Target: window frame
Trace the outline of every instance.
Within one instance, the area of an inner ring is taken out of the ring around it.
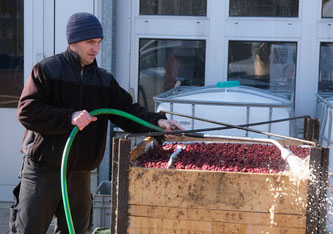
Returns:
[[[299,54],[301,43],[299,38],[282,38],[279,40],[272,40],[272,38],[265,38],[261,37],[259,41],[258,38],[252,37],[245,37],[241,40],[237,37],[226,37],[225,50],[224,58],[226,58],[224,64],[224,77],[225,77],[223,81],[228,81],[229,65],[228,57],[229,55],[229,43],[230,41],[251,42],[268,42],[289,43],[296,43],[296,56],[295,77],[295,82],[293,92],[290,101],[294,103],[293,104],[294,108],[295,108],[297,97],[301,91],[299,90],[298,86],[300,64],[299,59],[300,61],[300,54]]]
[[[324,8],[323,10],[324,0],[320,1],[321,4],[320,5],[320,13],[321,19],[328,19],[328,20],[333,18],[333,14],[332,16],[324,16],[323,13]]]
[[[1,19],[5,25],[11,25],[12,33],[11,31],[12,38],[1,38],[6,41],[3,41],[12,47],[8,51],[4,51],[3,55],[8,57],[7,59],[2,58],[8,62],[8,67],[3,67],[0,71],[0,73],[3,77],[3,84],[6,89],[1,90],[5,93],[0,92],[1,99],[4,98],[3,102],[0,102],[0,108],[16,108],[19,101],[20,95],[23,89],[24,85],[25,78],[24,74],[25,62],[25,8],[24,1],[20,0],[15,0],[15,6],[4,9],[9,13],[15,9],[14,14],[7,17],[1,17]],[[7,1],[8,6],[9,6],[11,1]]]
[[[144,37],[139,37],[138,40],[138,52],[137,50],[138,56],[138,65],[136,66],[137,68],[137,83],[136,87],[137,91],[137,98],[138,102],[140,99],[139,95],[140,73],[140,51],[139,53],[140,47],[140,41],[143,40],[157,40],[184,41],[201,41],[204,45],[205,54],[204,55],[204,70],[203,85],[205,85],[206,79],[206,68],[207,60],[206,62],[207,46],[207,40],[203,39],[196,39],[172,38],[164,38],[166,37],[161,38],[157,38],[149,37],[150,38]],[[164,92],[163,90],[162,92]]]
[[[139,41],[141,38],[146,39],[193,40],[205,40],[206,45],[205,66],[205,85],[207,84],[208,64],[207,52],[210,47],[209,32],[210,19],[209,19],[211,8],[211,1],[207,0],[207,16],[203,17],[193,16],[173,16],[171,17],[163,15],[139,15],[139,1],[134,1],[130,6],[131,23],[129,29],[130,34],[128,53],[129,55],[128,60],[129,64],[127,70],[117,65],[116,72],[122,76],[128,72],[129,77],[130,77],[128,82],[119,80],[120,85],[131,93],[134,101],[138,101],[139,69]],[[173,31],[169,33],[161,30],[156,30],[154,27],[162,21],[165,21],[172,26],[177,21],[180,25],[181,31],[178,33],[173,26]],[[193,28],[183,30],[184,25],[186,26],[190,26]],[[198,25],[202,28],[198,34]],[[139,27],[144,27],[144,31]],[[122,72],[118,72],[121,68]]]
[[[321,49],[321,45],[324,43],[332,43],[333,45],[333,39],[319,39],[317,45],[318,45],[317,50],[318,51],[316,60],[317,62],[316,66],[317,68],[317,80],[316,85],[317,85],[316,89],[318,94],[326,95],[331,94],[333,94],[333,88],[332,91],[324,92],[326,91],[321,91],[319,90],[320,74],[320,67]],[[333,68],[332,69],[333,71]],[[332,83],[333,85],[333,82]]]
[[[236,16],[238,15],[232,15],[230,14],[231,8],[231,4],[229,3],[233,0],[227,0],[227,13],[228,17],[233,18],[258,18],[262,19],[263,18],[274,19],[278,18],[295,19],[300,18],[301,10],[300,11],[301,7],[302,0],[298,0],[298,9],[297,16],[258,16],[242,15]]]
[[[203,15],[183,15],[179,14],[181,15],[171,14],[141,14],[140,9],[141,9],[140,5],[141,7],[141,1],[143,0],[139,0],[138,3],[138,15],[141,16],[163,16],[178,17],[176,16],[185,17],[207,17],[208,13],[208,4],[209,0],[204,0],[206,1],[206,5],[205,14]]]

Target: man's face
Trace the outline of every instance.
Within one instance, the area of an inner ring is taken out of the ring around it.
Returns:
[[[85,66],[91,64],[94,60],[98,53],[99,53],[102,39],[100,38],[94,38],[96,39],[91,39],[83,41],[77,42],[70,44],[70,48],[76,53],[78,54],[80,58],[81,66]]]

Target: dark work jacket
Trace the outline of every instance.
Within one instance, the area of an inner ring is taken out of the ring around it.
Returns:
[[[78,57],[69,47],[65,52],[45,59],[34,66],[24,88],[18,106],[18,119],[27,130],[24,137],[21,151],[26,155],[31,157],[33,161],[40,163],[40,165],[60,169],[63,150],[70,133],[74,127],[71,123],[72,112],[83,110],[91,111],[102,108],[111,108],[121,110],[136,116],[156,125],[159,119],[166,119],[165,115],[149,112],[138,104],[134,104],[130,95],[123,89],[119,85],[111,74],[97,66],[96,61],[82,69]],[[97,121],[91,123],[76,135],[68,159],[68,168],[74,170],[91,170],[97,168],[103,158],[106,142],[108,119],[127,132],[143,132],[152,131],[124,118],[113,115],[99,115]]]

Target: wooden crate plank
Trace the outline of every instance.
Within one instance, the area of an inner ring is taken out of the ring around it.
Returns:
[[[323,233],[326,228],[326,224],[327,204],[327,198],[328,178],[329,158],[329,148],[323,148],[322,150],[321,169],[322,169],[321,174],[321,178],[320,189],[321,195],[320,193],[321,200],[319,204],[320,209],[321,207],[321,212],[319,212],[318,230],[322,231]]]
[[[117,215],[116,222],[116,233],[126,233],[127,227],[128,221],[127,223],[128,201],[128,174],[129,160],[130,144],[130,140],[126,139],[120,139],[118,146],[118,173],[117,180],[118,178],[117,185],[117,207],[116,211]]]
[[[112,161],[111,182],[111,212],[110,216],[111,226],[111,233],[115,233],[115,229],[117,217],[117,208],[118,198],[117,194],[118,182],[118,149],[119,139],[117,138],[113,138],[112,155]]]
[[[132,161],[139,157],[139,156],[145,152],[145,149],[148,144],[152,144],[151,143],[156,145],[157,143],[155,139],[151,137],[147,137],[130,152],[130,161]]]
[[[165,219],[188,220],[195,221],[218,222],[236,223],[243,224],[249,224],[267,226],[273,225],[281,227],[294,227],[305,228],[306,224],[306,217],[301,215],[274,214],[272,217],[269,213],[245,212],[218,210],[198,209],[171,207],[142,206],[131,205],[129,207],[129,216],[144,217],[156,218]]]
[[[129,204],[180,207],[214,209],[263,212],[267,212],[275,204],[275,213],[292,214],[300,214],[302,215],[306,213],[307,188],[307,181],[300,182],[299,186],[289,181],[290,177],[282,175],[239,173],[196,171],[165,169],[145,168],[131,167],[129,170]]]
[[[159,230],[149,228],[139,228],[141,229],[135,228],[129,228],[128,231],[129,234],[171,234],[169,233],[176,234],[198,234],[199,232],[182,231],[170,230],[163,230],[159,229]],[[219,232],[200,232],[200,234],[222,234]]]
[[[312,176],[315,179],[309,180],[308,191],[307,204],[308,202],[307,209],[307,233],[317,233],[318,223],[318,217],[322,209],[319,205],[321,201],[320,196],[320,190],[321,190],[320,186],[321,166],[322,152],[320,148],[313,148],[311,149],[310,160],[310,168]]]
[[[189,221],[187,220],[160,219],[156,218],[135,217],[129,216],[129,224],[128,233],[167,233],[168,230],[170,234],[171,233],[205,233],[236,234],[259,233],[267,234],[265,233],[274,234],[305,234],[305,228],[291,228],[271,226],[264,226],[245,224],[226,223],[220,222]],[[153,230],[151,232],[146,230]]]

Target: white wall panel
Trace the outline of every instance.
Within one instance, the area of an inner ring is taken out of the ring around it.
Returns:
[[[256,20],[249,18],[244,19],[244,18],[230,18],[226,22],[225,36],[231,36],[236,37],[236,36],[244,38],[245,37],[254,37],[258,38],[267,37],[276,38],[277,41],[281,37],[299,37],[301,30],[301,26],[300,28],[301,22],[297,19],[283,19],[279,21],[275,21],[270,18],[266,18],[258,20]]]
[[[137,35],[148,35],[146,34],[163,35],[168,34],[168,36],[194,36],[198,37],[203,36],[209,36],[209,20],[206,18],[194,20],[192,19],[190,20],[186,18],[178,19],[157,18],[152,17],[149,19],[141,17],[137,17],[135,23],[136,27],[135,28]]]
[[[65,51],[68,45],[67,43],[66,32],[66,27],[69,17],[75,13],[82,12],[94,13],[94,1],[92,0],[72,0],[68,1],[64,0],[56,0],[55,3],[55,54]]]
[[[302,4],[300,4],[300,9],[304,17],[302,17],[301,32],[299,36],[300,42],[298,47],[297,64],[298,65],[296,75],[297,75],[296,80],[295,111],[296,115],[309,115],[314,116],[315,104],[316,99],[314,94],[317,92],[318,76],[319,52],[319,48],[317,44],[317,31],[318,9],[320,6],[317,1],[302,1]]]
[[[116,65],[115,72],[115,77],[120,85],[122,87],[129,92],[130,86],[130,73],[131,67],[130,69],[131,45],[131,41],[132,33],[131,28],[135,26],[135,22],[131,21],[131,9],[130,0],[120,0],[122,1],[117,0],[116,5],[116,56],[115,67]],[[135,70],[134,66],[132,69]]]
[[[13,188],[19,183],[18,174],[21,167],[23,156],[19,151],[21,146],[24,129],[17,119],[17,109],[13,108],[0,108],[0,127],[1,131],[0,138],[0,153],[1,157],[0,172],[0,201],[13,201],[12,192]],[[24,4],[24,80],[27,79],[31,71],[32,66],[43,58],[44,50],[44,37],[43,33],[44,21],[43,22],[44,12],[43,10],[44,4],[43,0],[35,0],[31,2],[25,1]]]
[[[23,156],[19,151],[21,147],[22,139],[24,133],[24,129],[22,125],[18,122],[16,115],[16,109],[11,108],[0,108],[0,127],[1,131],[0,138],[0,153],[1,157],[0,172],[0,201],[13,201],[12,191],[19,181],[18,176],[21,167]]]

